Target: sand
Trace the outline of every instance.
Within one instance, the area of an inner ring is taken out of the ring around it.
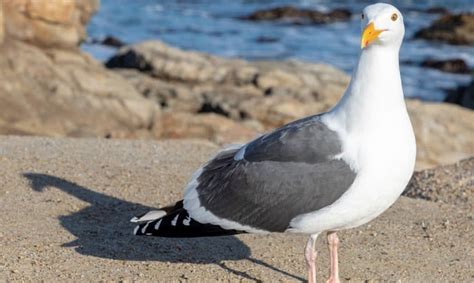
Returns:
[[[303,281],[306,275],[302,251],[307,236],[290,234],[244,235],[211,238],[177,239],[132,236],[134,224],[127,222],[132,216],[179,199],[187,179],[198,166],[218,149],[205,141],[130,141],[83,139],[59,139],[24,137],[0,137],[0,281],[85,281],[117,281],[202,282],[223,281],[294,282]],[[341,280],[346,281],[398,281],[407,282],[474,281],[474,226],[472,206],[401,197],[394,206],[374,221],[361,227],[339,233],[341,241],[340,256]],[[327,279],[328,254],[324,236],[318,240],[318,280]]]

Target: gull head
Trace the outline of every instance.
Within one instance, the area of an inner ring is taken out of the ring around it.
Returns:
[[[398,9],[391,5],[383,3],[378,3],[365,7],[361,15],[362,30],[361,41],[361,49],[366,49],[373,45],[392,46],[390,47],[400,48],[404,34],[404,28],[403,17]]]

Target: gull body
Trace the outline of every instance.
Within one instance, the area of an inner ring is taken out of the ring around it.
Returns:
[[[361,53],[350,83],[341,100],[328,112],[298,120],[245,144],[224,149],[195,172],[186,188],[183,200],[172,206],[137,217],[131,220],[139,223],[134,232],[139,235],[151,235],[167,237],[194,237],[227,235],[241,233],[294,232],[311,234],[305,250],[309,282],[316,281],[315,250],[315,240],[320,233],[327,232],[331,259],[331,270],[329,281],[338,283],[337,231],[365,224],[379,215],[394,203],[403,191],[411,176],[415,165],[416,148],[414,134],[406,109],[400,76],[398,55],[404,33],[403,17],[395,7],[387,4],[375,4],[365,8],[362,14],[362,24]]]
[[[366,223],[380,214],[396,201],[403,191],[414,170],[416,155],[416,146],[414,132],[406,109],[400,76],[398,52],[398,48],[372,45],[362,50],[358,64],[353,74],[351,82],[342,99],[332,110],[322,116],[323,122],[331,129],[339,133],[343,142],[343,153],[338,157],[346,161],[357,172],[357,176],[349,190],[333,204],[315,212],[295,218],[293,226],[298,232],[313,233],[330,230],[339,230],[355,227]]]

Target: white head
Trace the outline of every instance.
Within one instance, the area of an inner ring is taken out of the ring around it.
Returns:
[[[368,48],[372,45],[378,45],[394,47],[398,50],[400,48],[404,35],[404,28],[403,17],[398,9],[391,5],[383,3],[378,3],[365,7],[361,15],[362,30],[361,45],[362,49]]]

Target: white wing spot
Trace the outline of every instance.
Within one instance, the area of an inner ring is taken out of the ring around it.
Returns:
[[[234,160],[238,161],[243,159],[245,154],[246,146],[244,146],[235,154],[234,159]]]
[[[154,228],[155,230],[159,230],[160,225],[162,221],[162,219],[161,219],[155,224]]]
[[[188,216],[187,215],[186,219],[183,220],[183,225],[188,226],[190,225],[191,218]]]
[[[178,213],[175,218],[172,220],[171,224],[172,226],[176,226],[179,215]]]
[[[146,225],[142,228],[141,232],[143,233],[141,234],[145,234],[145,232],[150,222],[146,223]]]

